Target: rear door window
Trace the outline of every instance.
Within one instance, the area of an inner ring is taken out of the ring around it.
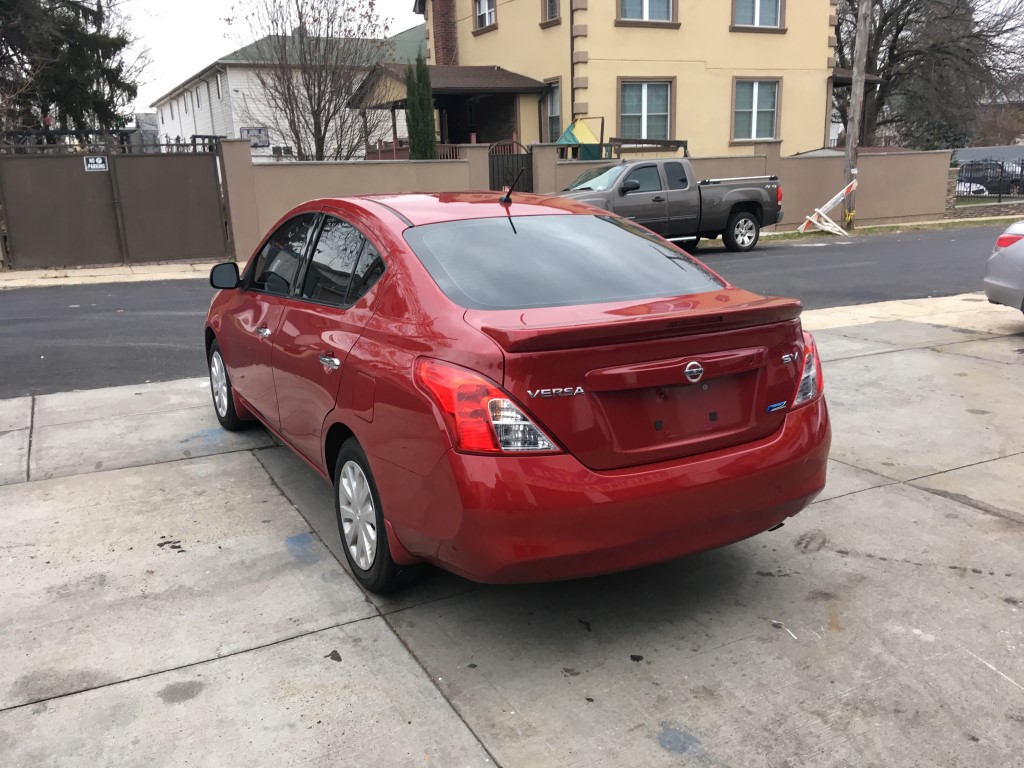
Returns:
[[[443,292],[455,303],[469,309],[524,309],[534,307],[577,305],[658,298],[706,292],[723,288],[723,283],[698,262],[638,226],[619,218],[582,215],[542,215],[454,221],[410,228],[403,236]]]
[[[303,282],[302,296],[308,299],[337,306],[346,306],[352,275],[366,240],[362,233],[350,223],[328,215],[321,231]]]
[[[307,213],[294,217],[278,228],[261,250],[250,272],[250,289],[281,295],[291,295],[302,263],[307,242],[317,217],[316,213]]]
[[[688,185],[685,169],[681,163],[677,162],[666,162],[664,168],[668,182],[668,186],[670,190],[677,190],[686,189]]]

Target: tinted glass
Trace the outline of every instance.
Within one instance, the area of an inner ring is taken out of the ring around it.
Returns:
[[[340,306],[346,304],[351,277],[365,240],[364,236],[351,224],[333,217],[327,217],[305,277],[302,294],[304,298]]]
[[[635,180],[640,182],[640,188],[635,192],[651,192],[658,191],[662,189],[661,179],[656,166],[643,166],[633,171],[626,177],[625,181]]]
[[[290,294],[302,262],[305,245],[316,215],[309,213],[293,218],[280,227],[267,242],[261,251],[253,267],[251,288],[278,294]]]
[[[384,263],[378,251],[371,243],[367,241],[355,270],[349,294],[349,303],[355,303],[360,298],[378,281],[385,271]]]
[[[404,233],[408,243],[443,292],[456,304],[470,309],[519,309],[648,299],[713,291],[723,284],[696,261],[626,220],[582,215],[543,215],[536,216],[455,221],[411,228]]]
[[[681,163],[675,162],[666,162],[664,168],[668,182],[669,189],[674,190],[683,189],[687,188],[688,183],[684,167]]]

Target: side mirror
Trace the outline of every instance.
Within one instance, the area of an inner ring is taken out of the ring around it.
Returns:
[[[641,185],[640,181],[636,179],[629,179],[622,183],[620,187],[620,194],[624,195],[636,191],[640,189]]]
[[[228,290],[238,288],[240,280],[237,263],[231,262],[216,264],[211,270],[209,280],[212,287],[216,289]]]

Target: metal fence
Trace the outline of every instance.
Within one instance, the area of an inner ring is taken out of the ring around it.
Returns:
[[[219,137],[209,136],[195,136],[189,141],[144,142],[140,141],[123,142],[114,140],[104,141],[91,138],[85,141],[66,140],[46,141],[9,141],[0,144],[0,155],[38,155],[55,156],[59,155],[136,154],[189,154],[212,153],[217,151]]]
[[[957,174],[957,184],[956,193],[958,201],[962,202],[972,199],[1000,202],[1004,200],[1024,200],[1024,156],[1015,160],[1003,160],[989,159],[968,161],[959,166]]]

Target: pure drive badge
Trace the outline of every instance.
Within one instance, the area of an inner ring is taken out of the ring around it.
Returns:
[[[770,413],[784,409],[787,405],[789,401],[780,401],[782,402],[775,403],[768,406],[766,410]]]
[[[528,394],[531,399],[541,397],[541,398],[560,397],[568,397],[586,394],[581,386],[576,387],[554,388],[549,388],[534,390],[527,390]]]

